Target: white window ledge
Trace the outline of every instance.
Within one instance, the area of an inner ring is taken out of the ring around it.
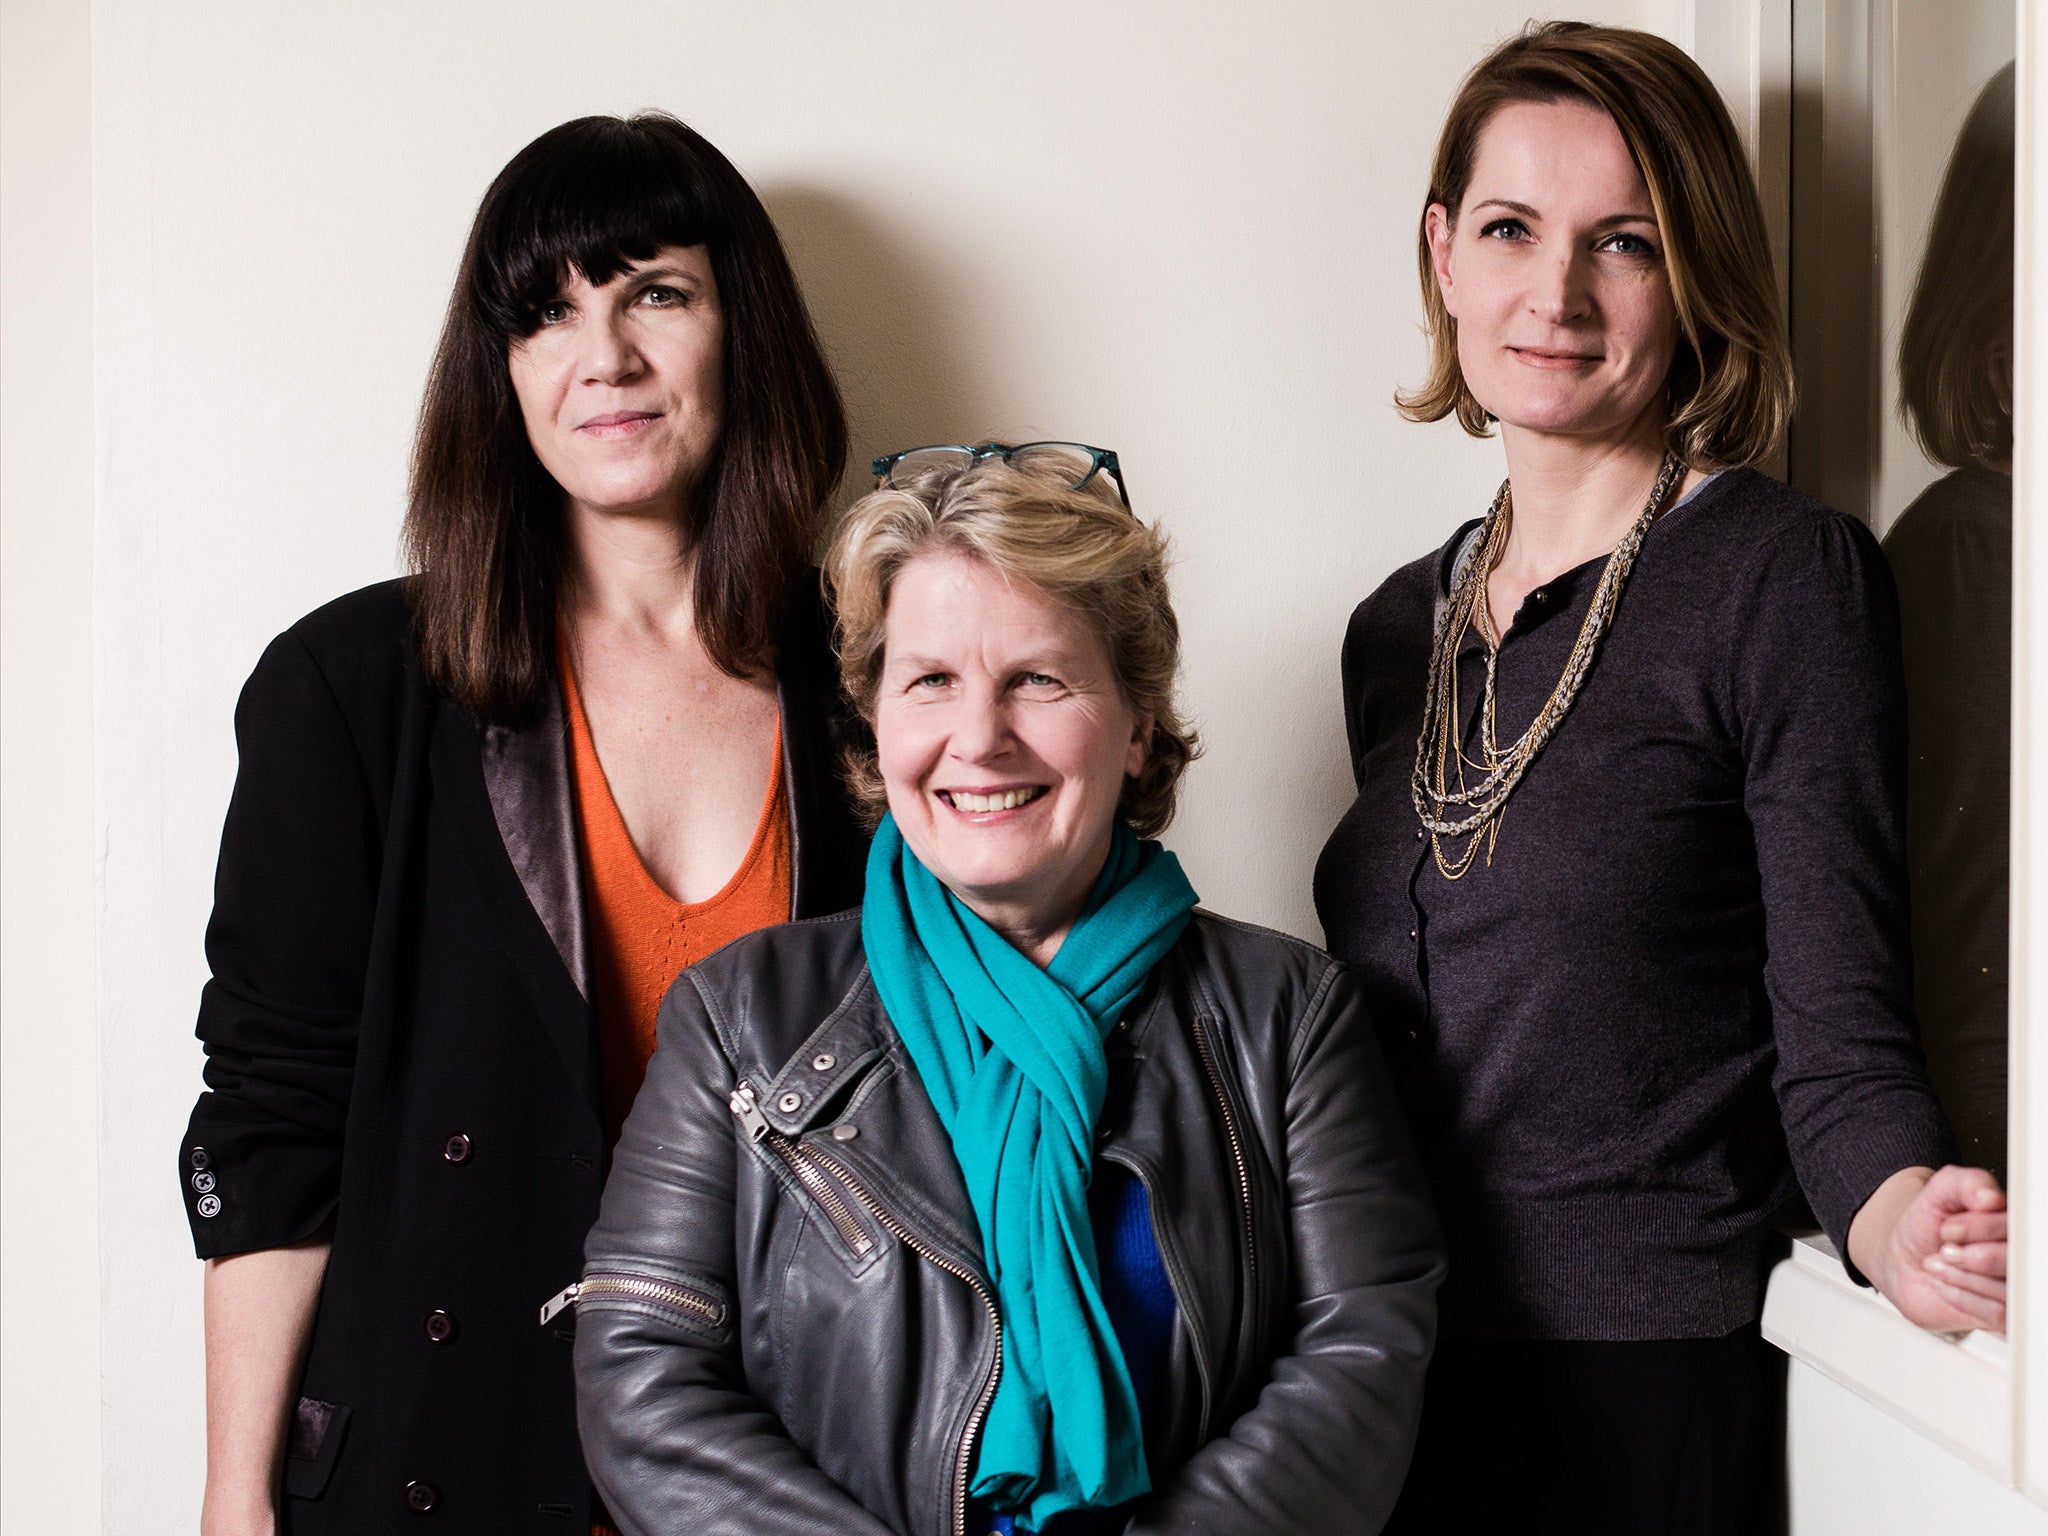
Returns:
[[[1770,1274],[1762,1320],[1763,1335],[1772,1343],[2008,1484],[2014,1470],[2010,1350],[2004,1338],[1975,1332],[1957,1340],[1926,1332],[1905,1320],[1880,1294],[1850,1281],[1832,1244],[1823,1235],[1794,1236],[1791,1256],[1778,1263]]]

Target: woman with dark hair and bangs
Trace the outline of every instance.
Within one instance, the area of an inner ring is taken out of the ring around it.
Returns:
[[[208,1060],[178,1167],[198,1254],[207,1261],[208,1533],[361,1531],[430,1511],[460,1531],[601,1530],[575,1432],[569,1321],[550,1300],[576,1278],[617,1133],[647,1067],[659,1000],[679,971],[750,929],[858,903],[866,843],[837,775],[846,734],[810,550],[847,447],[841,403],[770,218],[734,166],[682,122],[652,114],[577,119],[540,136],[499,174],[476,216],[424,394],[404,533],[412,575],[343,597],[301,620],[267,648],[236,709],[240,767],[224,831],[198,1029]]]

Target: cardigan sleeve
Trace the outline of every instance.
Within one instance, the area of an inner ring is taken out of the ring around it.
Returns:
[[[338,1198],[342,1147],[381,858],[380,826],[359,750],[327,681],[304,642],[289,631],[270,645],[244,689],[234,716],[240,763],[222,837],[206,950],[211,976],[202,993],[196,1031],[205,1051],[204,1083],[180,1152],[179,1176],[196,1251],[203,1259],[275,1247],[311,1237],[330,1219]]]
[[[1912,1011],[1904,832],[1905,706],[1895,593],[1879,547],[1863,525],[1839,513],[1793,524],[1761,542],[1735,615],[1730,700],[1744,757],[1744,803],[1753,827],[1766,930],[1764,978],[1777,1057],[1773,1080],[1794,1170],[1818,1220],[1846,1257],[1848,1227],[1865,1200],[1889,1175],[1915,1163],[1937,1166],[1953,1157],[1953,1141],[1926,1078]]]

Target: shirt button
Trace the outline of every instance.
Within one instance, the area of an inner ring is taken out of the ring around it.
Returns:
[[[844,1142],[858,1138],[859,1132],[857,1125],[850,1123],[843,1123],[834,1127],[831,1133],[832,1140]]]
[[[439,1497],[438,1490],[429,1482],[415,1480],[407,1483],[404,1490],[406,1508],[417,1514],[426,1514],[436,1507]]]
[[[212,1192],[216,1186],[216,1179],[214,1175],[206,1170],[192,1174],[191,1183],[193,1188],[197,1193],[204,1195]]]
[[[472,1155],[472,1142],[465,1134],[458,1133],[448,1137],[442,1150],[442,1155],[447,1162],[457,1165],[466,1163]]]
[[[428,1340],[435,1344],[445,1344],[453,1341],[459,1331],[458,1324],[451,1314],[444,1310],[437,1309],[428,1313],[423,1320],[423,1330]]]
[[[795,1092],[786,1092],[777,1099],[777,1109],[784,1114],[790,1114],[799,1109],[802,1103],[802,1096]]]
[[[1418,941],[1418,930],[1410,928],[1408,937],[1411,942]]]
[[[204,1171],[210,1167],[210,1156],[204,1147],[193,1147],[191,1151],[189,1157],[191,1167],[196,1171]]]
[[[813,1058],[812,1066],[815,1071],[822,1073],[831,1071],[836,1065],[836,1057],[830,1053],[821,1053]]]
[[[223,1205],[218,1195],[209,1193],[201,1196],[197,1201],[195,1208],[200,1217],[210,1219],[218,1215]]]

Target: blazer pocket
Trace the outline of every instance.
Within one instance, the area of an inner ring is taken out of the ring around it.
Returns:
[[[325,1491],[344,1438],[351,1411],[350,1407],[303,1396],[298,1401],[290,1433],[284,1471],[284,1490],[289,1496],[317,1500]]]

